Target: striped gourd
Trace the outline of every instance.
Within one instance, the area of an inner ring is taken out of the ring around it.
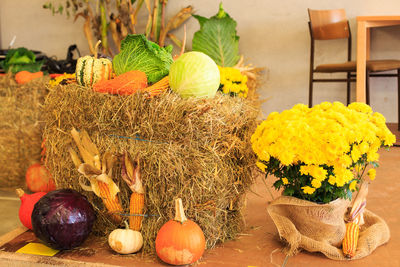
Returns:
[[[357,222],[350,222],[346,224],[346,232],[342,245],[343,254],[348,258],[350,258],[354,257],[356,252],[358,240],[359,232],[359,228],[360,228]]]
[[[144,203],[144,199],[145,195],[142,193],[133,192],[131,195],[130,202],[130,213],[129,224],[129,228],[135,231],[140,231],[143,218],[142,213],[143,215]]]
[[[112,63],[109,59],[105,58],[97,58],[97,48],[101,41],[98,41],[95,47],[96,52],[94,56],[87,56],[81,57],[77,60],[76,71],[75,73],[77,82],[80,85],[88,87],[92,87],[96,83],[102,80],[107,80],[111,79],[112,75]]]

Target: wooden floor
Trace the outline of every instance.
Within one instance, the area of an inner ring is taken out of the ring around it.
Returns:
[[[251,266],[282,266],[285,256],[281,251],[282,245],[278,238],[276,229],[266,210],[269,201],[280,195],[271,189],[272,179],[266,181],[267,187],[260,177],[247,197],[246,222],[248,227],[237,240],[224,243],[212,250],[207,250],[196,266],[246,267]],[[370,183],[367,208],[383,218],[387,223],[391,231],[391,238],[388,243],[378,248],[369,256],[359,260],[345,262],[346,266],[355,266],[364,267],[371,266],[400,267],[400,148],[396,147],[388,151],[382,150],[376,179]],[[51,266],[65,264],[69,266],[166,266],[155,257],[144,257],[140,255],[120,256],[111,252],[104,240],[100,240],[92,237],[79,250],[67,251],[52,257],[31,256],[9,252],[14,251],[29,241],[35,241],[33,233],[29,231],[10,241],[0,238],[5,244],[0,249],[0,266],[26,266]],[[288,258],[286,266],[322,266],[326,267],[335,266],[342,266],[344,262],[331,260],[318,253],[300,252],[298,255]]]

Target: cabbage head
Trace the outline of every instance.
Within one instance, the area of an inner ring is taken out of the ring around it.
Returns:
[[[171,66],[169,76],[169,81],[171,89],[182,97],[185,98],[189,97],[206,98],[211,98],[215,96],[220,84],[220,72],[215,62],[210,57],[203,53],[193,51],[182,54]]]

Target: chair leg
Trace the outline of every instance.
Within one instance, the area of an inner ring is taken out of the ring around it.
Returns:
[[[398,103],[397,101],[398,107],[398,131],[400,131],[400,69],[397,70],[397,74],[398,90]]]
[[[308,104],[309,108],[311,108],[313,104],[313,72],[310,73],[309,82],[309,99]]]
[[[369,75],[370,73],[367,69],[366,71],[366,102],[369,106],[370,104],[370,94],[369,85],[370,81],[369,83],[370,76]]]
[[[349,72],[347,72],[347,105],[351,104],[350,103],[350,97],[351,85],[350,81],[351,77],[351,73]]]

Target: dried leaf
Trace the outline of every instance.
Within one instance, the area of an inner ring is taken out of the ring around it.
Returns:
[[[362,205],[365,200],[366,202],[367,193],[368,195],[368,183],[363,181],[358,192],[357,196],[354,198],[352,208],[350,212],[350,216],[359,209]]]
[[[132,182],[130,178],[128,176],[125,163],[125,158],[126,156],[125,153],[121,161],[121,176],[125,182],[126,182],[129,187],[133,186],[132,185]]]
[[[119,53],[120,49],[120,46],[121,42],[117,29],[117,25],[115,21],[116,20],[110,19],[109,26],[111,33],[112,38],[116,47],[117,47]]]
[[[80,137],[81,137],[82,144],[87,151],[93,155],[99,155],[99,152],[97,147],[91,140],[86,130],[82,130],[80,133]]]
[[[176,36],[174,34],[168,33],[167,35],[175,45],[181,48],[182,48],[182,41]]]
[[[71,134],[80,152],[81,156],[85,163],[90,164],[88,165],[94,166],[94,159],[93,155],[86,150],[82,144],[79,132],[74,128],[71,130]]]
[[[158,43],[160,35],[160,32],[162,20],[162,8],[160,5],[160,0],[155,0],[154,2],[153,15],[153,19],[151,36],[152,36],[154,42]]]
[[[102,172],[98,169],[88,164],[84,163],[80,165],[78,169],[78,172],[84,175],[85,177],[90,178],[97,176],[102,174]]]
[[[70,147],[69,148],[69,152],[71,156],[73,162],[76,168],[80,168],[79,167],[82,163],[80,159],[75,150]]]
[[[129,153],[125,153],[125,164],[126,172],[128,176],[131,181],[132,185],[133,184],[135,183],[134,178],[134,166],[130,156]]]
[[[174,16],[168,21],[167,26],[163,30],[160,35],[160,41],[159,39],[160,46],[164,46],[165,39],[169,31],[171,31],[177,28],[183,24],[187,19],[189,19],[194,12],[194,10],[192,6],[188,6],[184,8],[183,8]]]
[[[113,167],[116,160],[116,158],[112,152],[108,151],[104,154],[103,159],[103,161],[105,161],[106,170],[111,170]]]
[[[80,177],[79,178],[79,184],[83,190],[88,191],[93,191],[92,186],[89,186],[84,183],[85,182],[81,180],[85,177],[82,176]]]
[[[138,0],[138,1],[132,15],[131,16],[131,21],[132,25],[136,25],[137,21],[137,17],[138,13],[141,8],[144,1],[145,0]]]
[[[75,22],[79,16],[82,16],[85,20],[85,22],[83,26],[83,30],[86,38],[88,42],[90,52],[93,54],[95,53],[94,47],[92,34],[91,29],[91,25],[90,20],[91,20],[89,15],[86,15],[82,12],[76,14],[74,21]]]
[[[152,27],[153,16],[151,10],[151,1],[149,0],[145,0],[146,7],[148,11],[149,15],[148,16],[148,20],[146,25],[145,34],[147,39],[149,39],[151,33]]]

